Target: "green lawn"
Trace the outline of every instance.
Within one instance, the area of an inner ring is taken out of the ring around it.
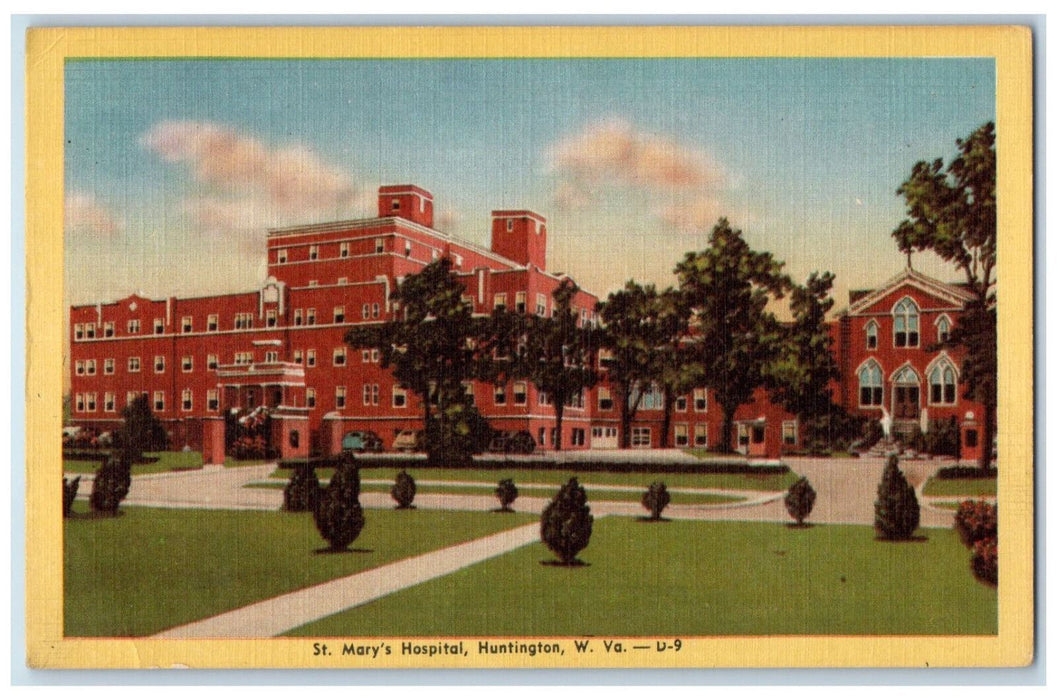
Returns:
[[[997,591],[978,583],[970,574],[968,553],[952,530],[922,530],[928,540],[903,543],[876,542],[873,529],[865,526],[817,526],[798,530],[779,524],[677,521],[649,524],[629,518],[611,517],[596,521],[590,545],[580,556],[590,566],[570,568],[540,565],[553,556],[539,543],[291,631],[292,636],[526,635],[620,635],[989,634],[997,633]]]
[[[418,483],[416,494],[443,493],[478,495],[494,494],[495,486],[490,484],[474,485],[425,485]],[[677,505],[733,503],[746,500],[742,497],[708,493],[700,494],[671,493],[671,504]],[[594,500],[641,502],[642,492],[612,490],[593,488],[588,493],[589,499]],[[549,487],[519,487],[519,496],[552,497],[557,491],[557,485]],[[362,484],[361,491],[365,493],[389,493],[391,484]],[[246,485],[250,488],[260,488],[281,489],[285,488],[285,484],[275,482],[269,483],[259,482]]]
[[[559,486],[575,475],[586,488],[596,485],[638,486],[644,490],[652,481],[663,481],[669,487],[688,487],[741,490],[784,491],[799,478],[794,473],[750,475],[738,474],[660,474],[609,472],[579,472],[572,470],[507,469],[499,470],[433,468],[410,469],[409,473],[417,480],[458,481],[484,482],[494,484],[505,478],[512,478],[521,490],[523,484],[533,483]],[[393,479],[399,470],[395,468],[365,468],[360,471],[362,479]],[[316,469],[317,476],[321,479],[329,479],[334,470],[330,468]],[[293,471],[288,469],[276,469],[271,476],[288,479]]]
[[[996,477],[984,478],[940,479],[934,477],[928,481],[924,488],[924,494],[928,496],[993,496],[997,494],[997,486]]]
[[[327,544],[319,537],[310,514],[303,513],[176,510],[124,507],[119,518],[95,519],[86,516],[65,521],[65,635],[70,636],[136,636],[147,635],[297,589],[533,521],[533,516],[429,511],[366,511],[367,526],[352,547],[371,551],[339,555],[313,553]],[[87,507],[77,503],[74,510],[82,514]]]
[[[203,465],[202,456],[200,452],[167,451],[155,453],[144,453],[149,457],[158,457],[159,461],[148,464],[134,464],[132,470],[133,475],[151,474],[179,470],[200,469]],[[84,474],[94,474],[102,462],[93,460],[63,460],[63,473]],[[262,464],[268,461],[263,459],[237,460],[226,456],[225,467],[238,467]]]

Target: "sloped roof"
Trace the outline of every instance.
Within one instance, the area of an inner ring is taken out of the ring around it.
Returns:
[[[972,298],[972,294],[962,285],[943,282],[908,267],[875,289],[871,290],[856,290],[849,292],[849,306],[843,313],[853,314],[862,312],[900,286],[912,286],[932,296],[948,302],[953,306],[960,307]]]

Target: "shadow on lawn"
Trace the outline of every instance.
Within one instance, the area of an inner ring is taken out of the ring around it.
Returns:
[[[553,559],[551,560],[540,560],[539,564],[546,566],[569,568],[587,567],[592,565],[590,563],[577,559],[567,562],[560,561],[560,560]]]
[[[356,554],[369,554],[374,552],[374,550],[361,548],[348,548],[336,549],[327,547],[313,550],[313,554],[318,555],[333,555]]]

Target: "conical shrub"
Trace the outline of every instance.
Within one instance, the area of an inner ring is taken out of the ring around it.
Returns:
[[[593,518],[587,505],[587,497],[584,489],[575,478],[571,478],[559,491],[554,498],[544,509],[541,518],[541,539],[552,552],[565,564],[576,562],[576,555],[587,546],[592,532]]]
[[[296,465],[294,472],[284,490],[284,499],[283,506],[284,510],[296,512],[314,511],[320,499],[321,487],[313,465]]]
[[[116,454],[112,454],[106,458],[97,472],[93,481],[93,488],[90,497],[90,503],[92,510],[98,513],[109,515],[116,515],[120,504],[128,494],[131,484],[131,454],[127,451],[123,450]]]
[[[397,503],[397,508],[404,509],[411,507],[417,490],[415,481],[411,475],[406,472],[406,470],[402,470],[396,477],[394,484],[391,488],[390,492],[392,497]]]
[[[506,511],[511,511],[510,505],[518,498],[518,489],[512,479],[504,479],[499,482],[495,491],[496,496],[500,503],[501,510]]]
[[[359,502],[360,480],[358,469],[353,458],[349,456],[343,459],[333,476],[326,490],[322,492],[314,512],[315,523],[321,535],[330,545],[330,549],[334,551],[344,550],[358,537],[364,526],[365,520],[362,508]]]
[[[78,476],[69,481],[63,476],[63,518],[69,517],[79,488],[80,476]]]
[[[650,484],[647,490],[643,495],[641,502],[644,508],[650,511],[650,520],[656,521],[661,519],[661,515],[663,511],[670,503],[671,497],[664,482],[657,481]]]
[[[801,477],[789,488],[784,501],[788,512],[796,521],[797,525],[801,525],[813,509],[817,494],[805,476]]]
[[[899,468],[897,456],[889,456],[878,490],[878,495],[875,504],[875,528],[881,538],[891,540],[904,540],[910,538],[919,525],[920,515],[920,508],[914,491]]]

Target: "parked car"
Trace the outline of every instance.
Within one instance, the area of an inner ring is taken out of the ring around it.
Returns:
[[[424,430],[403,430],[394,438],[393,447],[394,451],[409,452],[418,452],[424,449]]]
[[[341,441],[342,451],[363,452],[381,452],[383,449],[383,444],[381,439],[374,431],[352,431],[345,434]]]
[[[534,439],[528,431],[523,430],[521,431],[497,431],[490,442],[489,447],[490,452],[513,454],[530,454],[535,450],[536,444]]]

